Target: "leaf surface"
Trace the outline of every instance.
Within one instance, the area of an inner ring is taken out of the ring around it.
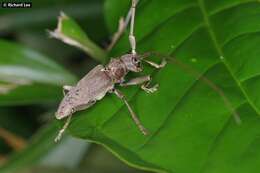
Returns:
[[[122,90],[125,94],[144,125],[149,129],[151,134],[146,137],[142,135],[132,121],[126,108],[115,96],[109,95],[94,106],[82,112],[76,113],[70,126],[70,132],[75,136],[91,140],[105,146],[126,163],[141,169],[159,172],[188,173],[218,173],[258,172],[260,155],[259,144],[260,127],[259,110],[260,106],[259,98],[260,94],[259,90],[259,49],[260,37],[259,33],[260,7],[259,1],[232,0],[228,1],[222,0],[217,1],[209,0],[167,0],[163,1],[149,0],[140,2],[137,9],[136,28],[137,46],[140,53],[152,51],[156,51],[176,58],[199,72],[201,76],[191,74],[170,60],[165,68],[158,71],[146,66],[144,73],[152,74],[153,81],[160,84],[160,90],[153,94],[147,94],[137,87],[130,87]],[[117,24],[120,16],[124,16],[127,11],[127,6],[119,0],[107,0],[106,5],[106,19],[112,31]],[[225,103],[219,93],[202,80],[202,75],[216,84],[242,119],[242,124],[237,126],[232,117],[233,113]],[[126,33],[111,53],[113,57],[120,56],[129,50],[128,38]]]

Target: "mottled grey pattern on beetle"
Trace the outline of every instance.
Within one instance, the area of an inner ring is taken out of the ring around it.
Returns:
[[[164,59],[159,65],[153,62],[145,59],[151,54],[140,55],[136,53],[136,46],[135,37],[133,33],[134,29],[134,20],[135,14],[136,0],[132,0],[131,13],[131,20],[130,27],[129,40],[131,48],[131,54],[125,54],[118,58],[113,58],[106,66],[100,65],[97,66],[93,69],[86,75],[74,86],[64,86],[64,97],[60,104],[58,109],[56,113],[56,119],[62,119],[68,117],[66,122],[56,138],[55,141],[59,141],[61,139],[62,135],[69,124],[72,116],[74,112],[89,108],[91,106],[97,102],[95,101],[101,100],[108,92],[113,93],[124,102],[128,109],[132,118],[141,132],[145,135],[147,135],[148,131],[142,124],[131,107],[123,94],[119,90],[115,88],[115,84],[118,84],[123,87],[131,85],[137,85],[141,84],[141,88],[148,93],[152,93],[156,91],[158,87],[158,83],[150,88],[149,86],[151,79],[150,75],[143,76],[132,79],[128,81],[125,81],[125,76],[130,72],[140,72],[143,70],[142,66],[142,62],[145,62],[152,66],[156,68],[161,68],[166,65],[166,61]]]

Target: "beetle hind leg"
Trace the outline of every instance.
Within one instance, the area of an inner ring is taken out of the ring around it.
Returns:
[[[59,132],[54,141],[57,143],[59,141],[60,141],[65,131],[68,127],[71,121],[72,115],[69,115],[69,116],[66,121],[63,127]]]

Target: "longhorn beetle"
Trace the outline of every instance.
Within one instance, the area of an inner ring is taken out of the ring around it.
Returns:
[[[124,78],[130,72],[140,72],[144,69],[142,67],[141,60],[156,68],[161,68],[166,65],[166,61],[164,60],[159,64],[143,59],[149,56],[145,55],[140,55],[136,53],[136,40],[134,34],[135,10],[136,4],[136,0],[132,0],[131,11],[130,31],[129,36],[129,40],[131,48],[131,54],[126,54],[116,59],[111,59],[109,63],[105,66],[101,65],[98,65],[94,68],[87,74],[74,86],[64,86],[64,97],[60,104],[58,109],[56,113],[56,119],[62,119],[68,116],[68,118],[62,129],[60,130],[58,135],[55,140],[56,142],[60,140],[64,132],[68,126],[70,122],[72,116],[74,112],[89,108],[91,106],[96,103],[96,101],[100,100],[108,93],[113,93],[120,99],[124,102],[128,109],[133,120],[139,129],[144,135],[148,135],[148,131],[142,124],[129,104],[122,92],[114,87],[116,83],[122,86],[137,85],[142,84],[141,88],[148,93],[152,93],[156,91],[158,87],[158,83],[150,88],[149,86],[151,79],[150,75],[135,78],[130,80],[126,82]]]
[[[128,72],[140,72],[143,70],[141,61],[145,62],[158,69],[163,67],[167,64],[165,59],[170,56],[165,56],[155,52],[150,52],[140,55],[136,53],[136,42],[134,34],[135,12],[135,7],[139,0],[132,0],[131,8],[121,29],[119,27],[119,33],[115,33],[116,37],[112,42],[112,47],[118,39],[130,20],[130,25],[129,40],[131,48],[131,53],[123,55],[116,59],[111,59],[107,66],[99,65],[93,69],[76,84],[76,86],[63,86],[65,96],[62,101],[56,113],[56,118],[61,119],[69,117],[61,130],[55,140],[56,142],[60,140],[69,123],[74,112],[88,108],[104,97],[108,93],[113,93],[125,103],[129,111],[132,118],[139,129],[144,135],[148,135],[148,130],[144,127],[127,101],[124,95],[119,90],[115,88],[115,84],[119,84],[121,86],[137,85],[142,84],[141,88],[148,93],[152,93],[156,91],[159,85],[157,84],[151,87],[149,87],[151,79],[150,75],[135,78],[126,82],[124,79]],[[237,124],[241,123],[240,117],[229,100],[225,95],[221,88],[205,77],[194,69],[174,58],[169,59],[184,69],[199,78],[219,94],[226,106],[231,112]],[[151,55],[155,55],[165,57],[159,65],[151,61],[144,59]]]

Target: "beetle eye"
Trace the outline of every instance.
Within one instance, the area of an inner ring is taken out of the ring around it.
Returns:
[[[135,57],[134,56],[133,61],[134,63],[138,63],[140,61]]]
[[[137,67],[140,68],[141,66],[141,62],[140,61],[137,63]]]

